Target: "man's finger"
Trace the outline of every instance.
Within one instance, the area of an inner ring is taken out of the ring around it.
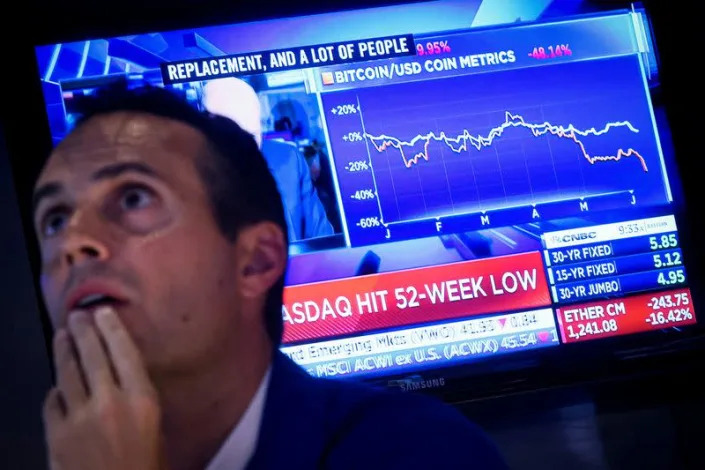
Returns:
[[[135,344],[114,310],[109,307],[96,310],[95,319],[97,327],[107,347],[117,376],[123,389],[128,390],[142,390],[151,389],[151,384],[149,380],[143,360]]]
[[[69,328],[74,339],[80,359],[81,367],[91,395],[100,392],[100,390],[114,385],[109,361],[105,349],[101,343],[97,330],[91,324],[88,315],[84,312],[78,311],[73,313],[69,317]]]
[[[43,418],[48,436],[51,436],[57,426],[65,417],[64,404],[62,400],[61,393],[58,388],[54,387],[48,393],[44,403],[43,412]]]
[[[63,396],[66,405],[69,410],[84,401],[87,397],[87,393],[73,346],[71,342],[71,338],[66,330],[60,329],[55,334],[53,343],[54,353],[54,360],[57,377],[57,385]]]
[[[63,422],[66,417],[66,413],[65,402],[59,389],[54,386],[48,393],[44,403],[43,412],[43,417],[48,454],[49,466],[49,470],[62,470],[55,459],[54,452],[57,442],[58,435]]]

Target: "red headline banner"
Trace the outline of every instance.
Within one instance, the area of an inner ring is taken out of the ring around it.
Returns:
[[[544,306],[551,304],[540,252],[531,252],[522,254],[372,275],[287,287],[284,292],[283,316],[284,320],[284,343],[344,334],[355,333],[381,328],[460,317]]]
[[[619,335],[622,335],[696,323],[691,294],[688,288],[638,295],[621,299],[586,303],[556,309],[563,342],[568,343]]]

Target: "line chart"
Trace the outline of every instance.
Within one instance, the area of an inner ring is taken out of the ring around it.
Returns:
[[[585,211],[623,210],[670,203],[670,194],[650,104],[637,57],[626,56],[595,61],[583,61],[520,69],[350,88],[321,94],[350,242],[362,244],[480,228],[488,228],[488,224],[514,224],[520,221],[583,216]],[[344,116],[330,110],[346,109]]]
[[[555,136],[572,140],[579,148],[584,158],[591,164],[606,161],[617,161],[627,157],[633,156],[640,161],[644,171],[649,171],[644,157],[639,152],[631,148],[626,150],[619,148],[613,155],[590,155],[578,136],[599,136],[605,134],[612,128],[625,127],[634,133],[640,132],[630,122],[624,121],[607,123],[602,129],[591,128],[586,130],[577,129],[571,124],[565,127],[547,122],[539,123],[527,123],[523,117],[507,111],[504,122],[491,130],[486,136],[478,135],[471,135],[467,129],[462,130],[462,134],[455,137],[448,137],[444,131],[437,134],[432,131],[424,135],[417,135],[409,141],[402,141],[393,136],[364,134],[378,152],[382,152],[391,147],[398,150],[406,167],[410,168],[421,159],[429,161],[428,147],[431,141],[441,141],[452,151],[458,153],[468,150],[468,145],[473,146],[478,151],[485,147],[491,146],[496,138],[501,137],[505,130],[510,127],[521,127],[530,130],[534,137],[542,136],[548,133]],[[419,142],[424,142],[423,151],[416,153],[410,157],[406,157],[404,147],[414,148]]]

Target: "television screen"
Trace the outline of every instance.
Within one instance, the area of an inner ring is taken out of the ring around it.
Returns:
[[[70,131],[81,98],[114,81],[168,87],[198,108],[231,117],[257,138],[282,193],[289,231],[290,257],[282,315],[285,324],[282,351],[316,377],[393,378],[530,355],[532,350],[567,351],[574,344],[657,331],[677,333],[697,321],[678,229],[682,218],[683,198],[664,110],[651,101],[659,86],[659,69],[648,12],[636,4],[629,9],[598,11],[579,2],[533,1],[500,8],[492,2],[448,0],[273,20],[42,45],[36,51],[52,137],[56,144]]]

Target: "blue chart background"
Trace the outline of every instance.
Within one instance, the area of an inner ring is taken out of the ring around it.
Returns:
[[[618,149],[635,149],[646,161],[648,172],[644,171],[638,158],[632,156],[616,161],[589,163],[573,140],[550,135],[534,137],[528,128],[509,128],[489,146],[478,150],[469,144],[467,152],[454,153],[443,142],[430,142],[429,161],[421,160],[407,169],[398,150],[391,147],[381,153],[369,145],[384,222],[391,223],[418,218],[458,214],[502,207],[628,190],[633,190],[639,206],[667,203],[667,197],[658,150],[638,59],[633,56],[540,67],[350,90],[324,94],[324,105],[359,100],[366,132],[373,135],[386,134],[407,142],[418,134],[443,132],[454,138],[466,129],[474,136],[487,136],[491,129],[504,123],[506,111],[522,116],[527,123],[549,122],[557,126],[574,125],[579,131],[591,128],[602,129],[609,122],[628,121],[640,132],[634,133],[624,127],[613,128],[601,136],[579,137],[590,155],[615,155]],[[362,175],[346,172],[343,167],[364,150],[339,139],[345,132],[359,130],[360,122],[331,119],[328,124],[350,231],[357,231],[354,222],[361,217],[378,215],[377,204],[363,204],[345,197],[366,182]],[[421,143],[405,152],[408,158],[424,149]]]

